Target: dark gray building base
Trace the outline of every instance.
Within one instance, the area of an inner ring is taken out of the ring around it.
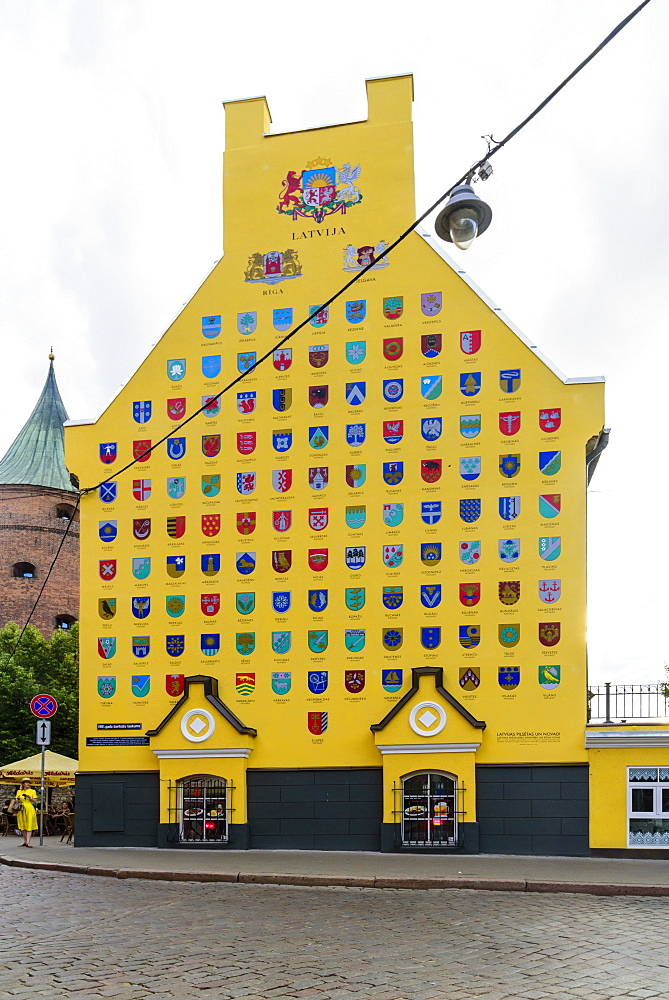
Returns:
[[[123,772],[119,773],[80,773],[76,775],[75,792],[76,797],[74,846],[87,847],[103,846],[110,847],[156,847],[159,816],[159,777],[157,772]]]

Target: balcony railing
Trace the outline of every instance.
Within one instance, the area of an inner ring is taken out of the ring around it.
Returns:
[[[623,723],[635,723],[653,719],[659,721],[669,721],[669,692],[665,684],[605,684],[588,687],[588,722],[606,724]]]

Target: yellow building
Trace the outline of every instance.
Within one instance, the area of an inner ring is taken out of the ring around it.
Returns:
[[[265,98],[227,103],[224,183],[225,254],[132,378],[96,422],[67,427],[67,463],[85,487],[109,480],[81,498],[81,737],[76,840],[80,844],[349,849],[431,849],[576,855],[588,851],[588,751],[583,740],[586,721],[585,574],[586,481],[603,444],[603,379],[565,379],[482,294],[430,233],[415,232],[387,256],[385,249],[415,218],[411,117],[412,79],[369,80],[367,121],[271,136]],[[372,260],[375,265],[324,311],[317,308]],[[285,334],[311,314],[309,323],[288,341]]]

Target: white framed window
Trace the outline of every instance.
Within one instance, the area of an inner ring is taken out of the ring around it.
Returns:
[[[628,846],[646,848],[669,848],[669,767],[628,767]]]
[[[439,847],[455,846],[457,842],[457,788],[455,778],[447,774],[436,772],[424,772],[406,776],[402,780],[402,844],[409,846]]]

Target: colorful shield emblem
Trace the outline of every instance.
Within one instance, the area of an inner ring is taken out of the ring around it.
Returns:
[[[391,668],[382,670],[382,686],[384,690],[390,693],[396,693],[401,689],[403,681],[403,669]]]
[[[520,598],[521,588],[521,581],[516,581],[504,580],[499,582],[498,587],[498,596],[500,603],[506,606],[511,606],[516,604]]]
[[[481,428],[481,414],[468,414],[466,415],[460,416],[460,435],[467,439],[473,439],[479,435]]]
[[[366,521],[366,505],[357,505],[353,506],[347,506],[345,510],[345,518],[347,526],[353,530],[360,530],[364,525]]]
[[[354,612],[360,611],[364,607],[366,598],[366,592],[365,588],[345,588],[345,602],[348,609]]]
[[[481,472],[481,458],[476,456],[467,456],[459,458],[459,469],[461,478],[466,481],[473,481],[477,479]]]
[[[256,445],[256,431],[252,432],[238,432],[236,437],[237,443],[237,449],[240,454],[247,455],[251,454],[255,451]]]
[[[443,425],[442,417],[429,417],[421,420],[421,432],[423,439],[430,442],[435,441],[441,437]]]
[[[183,654],[185,647],[185,639],[184,635],[166,635],[166,651],[169,656],[175,657],[179,657]]]
[[[382,600],[383,606],[392,611],[399,609],[402,606],[404,597],[403,590],[403,586],[397,586],[385,587],[382,588]]]
[[[521,496],[504,496],[499,498],[498,503],[498,508],[500,517],[505,520],[510,521],[515,519],[519,516],[521,507]]]
[[[546,409],[539,410],[539,424],[542,431],[547,434],[555,434],[561,425],[561,408]]]
[[[538,543],[540,557],[546,561],[554,561],[561,555],[561,536],[541,536]]]
[[[292,363],[292,349],[288,348],[282,348],[273,352],[272,360],[274,368],[278,371],[285,371],[289,369]]]
[[[402,503],[383,504],[383,522],[389,527],[397,527],[402,523],[404,516],[404,504]]]
[[[248,416],[256,410],[256,392],[254,391],[237,392],[237,411],[244,416]]]
[[[180,381],[185,376],[186,370],[186,361],[183,359],[171,359],[167,361],[167,372],[168,378],[172,381]]]
[[[538,590],[539,596],[542,602],[548,604],[556,603],[560,600],[561,594],[561,579],[545,579],[538,581]]]
[[[313,630],[308,632],[308,644],[310,651],[317,655],[323,653],[327,648],[329,639],[328,638],[328,630]]]
[[[133,458],[139,462],[140,464],[148,461],[151,456],[152,451],[150,439],[133,440]]]
[[[498,667],[498,682],[500,687],[509,690],[514,689],[520,684],[520,667],[514,666]]]
[[[473,523],[479,519],[481,512],[481,500],[474,498],[464,499],[459,501],[459,509],[460,517],[464,522]]]
[[[460,346],[463,353],[467,355],[472,355],[478,352],[481,346],[481,330],[473,330],[471,331],[462,331],[460,334]]]
[[[320,328],[326,325],[329,319],[329,306],[323,307],[316,305],[309,306],[309,319],[312,326],[316,328]]]
[[[280,493],[285,493],[290,490],[292,483],[292,469],[279,469],[272,471],[272,485],[275,492]]]
[[[308,510],[308,521],[310,529],[317,531],[323,530],[327,526],[329,517],[328,508],[314,508]]]
[[[220,397],[207,395],[201,397],[202,403],[202,411],[205,419],[211,419],[216,417],[220,414],[221,406]]]
[[[308,354],[309,364],[316,369],[324,367],[327,363],[329,358],[329,345],[309,345]]]
[[[516,624],[512,625],[508,624],[498,625],[498,639],[500,644],[506,648],[510,648],[514,647],[518,644],[520,637],[520,624]]]
[[[462,689],[469,691],[476,690],[480,684],[480,668],[472,667],[465,667],[463,668],[459,668],[459,683]]]
[[[345,561],[348,568],[353,571],[356,571],[360,569],[365,565],[366,559],[366,546],[347,546],[345,549]]]
[[[429,316],[437,315],[441,311],[442,305],[442,292],[434,292],[430,293],[421,293],[421,310],[424,315]]]
[[[253,368],[256,363],[257,357],[257,352],[248,352],[237,353],[237,367],[239,372],[243,374]]]
[[[145,698],[148,696],[150,689],[150,675],[133,675],[131,678],[131,690],[133,695],[137,698]]]
[[[357,407],[364,403],[366,395],[366,382],[351,382],[346,383],[345,394],[346,401],[350,407]]]
[[[509,564],[514,562],[519,558],[520,552],[520,538],[504,538],[498,540],[498,553],[500,560],[504,563]]]
[[[255,632],[244,632],[242,633],[236,633],[235,644],[237,652],[242,656],[249,656],[255,651],[256,639]],[[216,655],[214,653],[205,655]]]
[[[109,698],[113,697],[116,691],[116,676],[99,676],[98,679],[97,686],[98,694],[103,698]]]
[[[256,513],[249,511],[244,511],[236,513],[236,527],[239,534],[246,535],[252,534],[256,527]]]
[[[421,351],[424,357],[428,359],[432,359],[436,357],[441,353],[442,347],[442,334],[427,334],[421,336]]]
[[[366,341],[356,341],[346,343],[346,360],[351,365],[358,365],[364,361],[366,356]]]
[[[308,392],[309,404],[316,409],[325,407],[327,405],[329,396],[329,387],[326,385],[309,386]]]
[[[292,525],[292,510],[283,510],[272,511],[272,524],[275,531],[280,532],[288,531]]]
[[[137,401],[133,402],[133,418],[138,424],[143,424],[149,421],[152,415],[152,400],[145,400],[143,401]]]
[[[442,556],[442,547],[441,543],[421,543],[420,551],[421,561],[425,566],[432,567],[440,563]]]
[[[291,631],[279,631],[271,633],[271,641],[272,651],[278,656],[285,656],[291,649]]]
[[[318,589],[308,591],[308,606],[311,611],[316,614],[322,613],[328,607],[328,590]]]
[[[392,569],[399,567],[402,563],[404,554],[403,548],[403,544],[397,544],[395,545],[384,545],[382,551],[383,561],[385,565]]]
[[[308,475],[310,487],[315,490],[321,490],[327,488],[329,477],[329,471],[328,467],[310,467]]]
[[[243,312],[237,314],[237,326],[238,332],[245,335],[253,333],[257,327],[257,312]]]
[[[151,609],[151,598],[148,596],[144,597],[134,597],[131,601],[131,608],[133,616],[138,619],[144,619],[149,616]]]
[[[421,645],[426,649],[433,649],[439,647],[441,640],[441,628],[439,627],[429,626],[431,627],[421,627]]]
[[[220,490],[220,474],[214,475],[201,476],[201,490],[204,496],[210,498],[216,497]]]
[[[291,673],[283,671],[281,672],[272,672],[271,679],[272,693],[279,695],[285,695],[290,692],[292,680]]]
[[[481,372],[466,372],[460,374],[459,378],[460,382],[460,392],[466,397],[472,397],[478,394],[481,388]]]
[[[328,712],[307,712],[307,724],[309,732],[317,736],[324,734],[328,727]]]
[[[358,324],[364,321],[366,314],[366,300],[353,300],[345,303],[345,313],[346,319],[349,324]]]
[[[203,336],[208,339],[215,339],[220,335],[221,329],[221,315],[213,315],[211,316],[202,317],[201,324],[201,331]]]
[[[309,444],[312,449],[319,450],[327,446],[329,439],[329,428],[326,426],[319,426],[317,427],[309,427]]]
[[[421,461],[421,477],[425,482],[430,483],[436,482],[441,478],[442,472],[442,459],[425,459]]]
[[[479,625],[468,624],[459,626],[459,641],[462,647],[467,649],[477,647],[480,642],[480,629]]]
[[[272,566],[275,573],[285,573],[291,568],[292,562],[292,550],[274,550],[272,553]]]
[[[272,605],[273,609],[276,613],[281,615],[285,614],[290,610],[292,601],[291,592],[287,591],[272,592]]]
[[[543,689],[552,690],[560,685],[560,666],[555,664],[547,664],[538,666],[538,682]]]
[[[507,436],[515,436],[519,432],[521,424],[521,415],[520,411],[507,411],[499,413],[499,428],[501,433]]]
[[[383,354],[384,358],[391,362],[399,360],[403,353],[403,337],[395,337],[393,338],[388,338],[383,340]]]
[[[237,612],[243,615],[249,615],[255,608],[255,592],[244,592],[236,594],[236,600],[235,604]]]
[[[353,488],[358,488],[362,486],[366,479],[366,465],[355,464],[357,465],[346,465],[346,481],[349,486]]]
[[[217,575],[220,570],[220,554],[216,553],[206,553],[201,555],[201,570],[202,574],[209,577]]]
[[[308,549],[308,564],[310,569],[315,572],[321,572],[328,566],[328,549],[321,548],[319,549]]]
[[[166,693],[171,697],[179,697],[183,694],[184,688],[185,676],[182,674],[166,674],[165,685]]]
[[[177,555],[166,557],[166,567],[168,575],[173,578],[180,578],[184,574],[186,566],[185,556]]]
[[[203,375],[205,379],[214,379],[220,374],[221,368],[221,355],[216,355],[212,356],[203,356],[201,360],[202,375]]]
[[[382,628],[382,645],[387,650],[393,652],[401,648],[403,641],[403,628],[392,628]]]
[[[114,657],[116,652],[116,638],[108,636],[98,637],[98,652],[100,657],[106,659],[110,659]]]
[[[166,481],[166,488],[168,497],[173,500],[181,499],[185,495],[186,489],[186,478],[182,476],[183,477],[168,477]]]
[[[249,575],[255,570],[256,564],[256,553],[254,552],[245,551],[236,553],[236,559],[235,563],[237,572],[243,575]]]
[[[467,565],[475,565],[479,563],[481,545],[480,541],[462,541],[459,545],[459,553],[461,561]]]
[[[513,478],[520,472],[521,458],[520,454],[506,454],[499,456],[499,470],[501,475],[505,478]]]
[[[243,696],[250,696],[255,691],[255,673],[236,673],[235,678],[235,688],[238,695]]]
[[[383,476],[384,482],[390,486],[397,486],[402,482],[404,473],[403,462],[398,462],[395,461],[391,462],[383,463]]]
[[[401,296],[384,298],[383,303],[383,314],[386,319],[392,321],[399,319],[403,312],[403,297]]]
[[[113,619],[116,613],[116,598],[103,598],[98,600],[98,615],[104,620],[109,620]]]
[[[105,464],[111,464],[117,459],[117,442],[105,442],[99,444],[99,456],[101,461]]]
[[[205,457],[209,458],[213,458],[219,454],[221,446],[221,434],[209,434],[202,436],[202,451]]]
[[[429,525],[433,525],[439,522],[442,516],[442,501],[430,501],[428,502],[421,502],[421,518],[423,522]]]
[[[561,622],[550,621],[552,622],[539,623],[538,630],[539,640],[541,644],[547,647],[555,646],[559,643],[561,636]]]
[[[132,653],[135,658],[145,658],[149,655],[150,649],[150,636],[132,636],[131,641]]]
[[[236,473],[236,479],[237,491],[242,495],[249,495],[253,493],[256,487],[256,472],[247,471],[242,473]]]
[[[365,629],[355,628],[354,629],[345,629],[345,645],[347,650],[352,653],[358,653],[364,650],[366,638]]]
[[[208,633],[206,634],[201,634],[200,641],[200,647],[201,651],[204,655],[211,656],[217,655],[220,649],[220,634],[216,633]]]
[[[172,461],[180,461],[184,456],[186,452],[186,437],[175,437],[167,439],[167,452],[168,458]]]
[[[140,579],[145,579],[150,575],[151,569],[151,558],[149,557],[132,558],[132,573],[135,578]]]
[[[561,509],[561,494],[552,494],[550,495],[539,495],[539,513],[542,518],[547,519],[552,519],[560,515]]]
[[[480,583],[466,583],[464,584],[459,584],[459,597],[460,603],[466,607],[472,607],[478,605],[480,598]]]
[[[293,320],[293,309],[284,307],[285,308],[278,308],[273,310],[273,325],[276,330],[280,332],[284,332],[288,330],[292,324]]]
[[[177,397],[175,398],[168,398],[166,402],[167,415],[170,420],[177,422],[183,419],[186,415],[186,397]]]
[[[422,584],[420,590],[420,596],[422,605],[430,610],[440,605],[442,597],[442,589],[441,585],[432,585]]]
[[[201,517],[201,528],[202,534],[208,537],[215,537],[220,532],[220,514],[203,514]]]
[[[499,374],[499,385],[503,392],[510,393],[514,393],[519,389],[521,381],[521,370],[518,368],[501,370]]]
[[[346,440],[348,445],[353,448],[356,448],[360,446],[365,442],[366,436],[366,424],[362,423],[346,424]]]
[[[422,397],[429,401],[434,400],[441,396],[442,390],[442,375],[434,375],[432,376],[423,376],[420,381]]]
[[[345,687],[348,692],[356,694],[361,692],[365,686],[365,670],[345,670]]]
[[[403,420],[392,420],[383,422],[383,438],[386,443],[392,445],[398,444],[402,440],[403,434]]]
[[[186,517],[182,514],[181,516],[169,517],[166,520],[166,531],[169,537],[175,538],[179,538],[184,535],[186,527]]]
[[[99,537],[102,542],[113,542],[117,536],[117,521],[99,521]]]
[[[140,479],[136,480],[133,480],[132,492],[135,499],[140,502],[144,502],[148,500],[151,494],[152,487],[151,486],[151,479]]]
[[[549,451],[539,452],[539,466],[540,474],[544,476],[554,476],[561,470],[561,451]]]
[[[186,599],[184,595],[170,595],[172,594],[166,596],[165,601],[166,612],[169,617],[174,618],[181,617],[185,611]]]

